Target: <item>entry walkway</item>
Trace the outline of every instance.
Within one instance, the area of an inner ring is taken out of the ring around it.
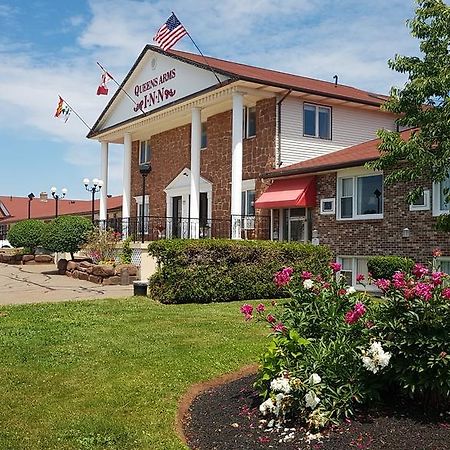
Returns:
[[[0,304],[17,304],[62,301],[84,299],[112,298],[125,297],[133,296],[133,286],[104,286],[81,280],[71,278],[64,275],[59,275],[54,265],[9,265],[0,263]]]

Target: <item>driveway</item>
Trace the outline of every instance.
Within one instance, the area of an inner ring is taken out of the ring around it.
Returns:
[[[54,265],[9,265],[0,263],[0,304],[17,304],[60,301],[87,299],[109,298],[128,297],[133,295],[133,286],[104,286],[81,280],[71,278],[64,275],[59,275],[56,270]]]

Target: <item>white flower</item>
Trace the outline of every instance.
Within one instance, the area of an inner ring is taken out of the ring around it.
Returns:
[[[272,413],[275,409],[276,408],[271,398],[269,398],[261,404],[259,408],[260,411],[264,416],[268,414],[268,413]]]
[[[347,294],[352,294],[356,292],[356,289],[352,286],[351,286],[347,288],[346,291]]]
[[[291,391],[291,387],[288,379],[284,377],[280,377],[273,380],[272,381],[270,385],[270,389],[274,392],[282,392],[288,395]]]
[[[303,287],[306,289],[312,289],[314,284],[313,280],[309,279],[307,279],[303,281]]]
[[[319,384],[321,381],[321,377],[316,373],[314,373],[309,377],[308,382],[312,385]]]
[[[309,391],[305,396],[306,407],[313,409],[315,409],[315,408],[320,401],[320,400],[313,391]]]
[[[391,353],[384,351],[382,347],[380,342],[375,341],[371,345],[368,351],[363,352],[362,361],[365,368],[371,372],[376,373],[388,365],[391,357]]]

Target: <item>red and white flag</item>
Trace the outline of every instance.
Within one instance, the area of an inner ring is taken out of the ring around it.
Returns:
[[[180,40],[184,36],[188,34],[186,30],[173,12],[172,14],[167,20],[159,29],[153,39],[161,48],[163,50],[168,50]]]
[[[101,81],[99,86],[98,87],[97,91],[97,95],[107,95],[108,93],[107,83],[112,79],[112,76],[107,72],[103,72],[101,76]]]

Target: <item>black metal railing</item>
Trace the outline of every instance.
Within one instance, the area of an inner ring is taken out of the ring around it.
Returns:
[[[185,239],[190,238],[198,238],[202,239],[213,238],[225,238],[238,237],[242,239],[270,239],[270,216],[258,216],[232,216],[228,218],[220,219],[198,219],[170,217],[148,216],[144,216],[144,241],[150,241],[162,239],[181,238]],[[133,240],[137,242],[142,240],[142,218],[115,218],[104,221],[95,221],[97,226],[115,231],[123,236],[131,236]]]

